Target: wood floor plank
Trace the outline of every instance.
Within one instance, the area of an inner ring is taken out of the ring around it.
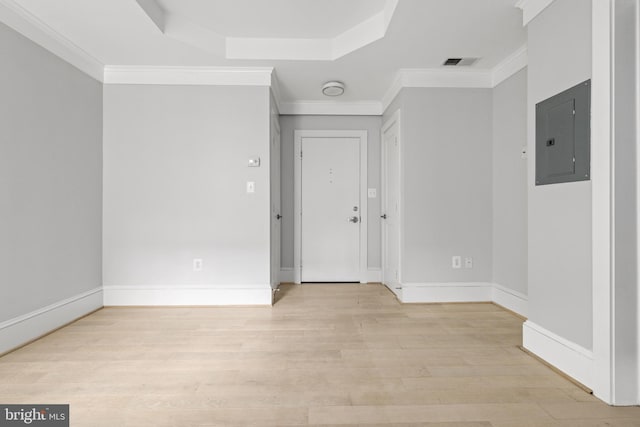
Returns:
[[[318,426],[537,427],[586,427],[594,426],[640,427],[640,408],[615,408],[607,406],[517,348],[521,343],[522,319],[492,304],[401,304],[381,285],[335,285],[283,285],[273,308],[227,307],[129,307],[105,308],[0,359],[0,403],[70,403],[73,426]]]

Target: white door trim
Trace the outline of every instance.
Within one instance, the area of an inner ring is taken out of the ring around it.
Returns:
[[[295,283],[301,283],[301,270],[300,266],[302,242],[301,223],[302,197],[302,190],[301,186],[302,178],[301,149],[302,139],[306,137],[329,138],[360,138],[360,213],[361,217],[360,250],[360,283],[367,283],[367,263],[368,241],[367,235],[368,219],[367,193],[368,177],[368,139],[366,130],[294,130],[294,136],[294,260],[294,273]]]
[[[614,204],[612,186],[611,106],[611,64],[612,4],[610,0],[593,2],[592,9],[592,75],[591,163],[592,203],[592,240],[593,346],[594,363],[592,384],[585,384],[593,389],[594,395],[609,404],[615,403],[614,384],[614,326],[615,308],[612,269],[613,251],[612,208]]]
[[[397,109],[392,115],[382,126],[380,136],[381,140],[381,165],[382,169],[381,178],[382,199],[381,207],[383,211],[386,207],[387,198],[386,189],[386,158],[384,136],[386,131],[397,122],[398,153],[399,159],[399,171],[398,218],[398,241],[398,285],[402,287],[402,254],[404,230],[403,211],[404,192],[403,155],[403,147],[401,135],[401,110]],[[382,276],[381,280],[384,284],[385,277],[386,253],[387,244],[383,221],[380,222],[381,232],[382,254],[381,266]]]

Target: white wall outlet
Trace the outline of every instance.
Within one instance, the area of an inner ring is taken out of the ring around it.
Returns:
[[[258,157],[253,157],[248,159],[248,167],[260,167],[260,158]]]
[[[368,198],[374,199],[377,198],[377,189],[375,188],[368,188]]]
[[[467,269],[473,268],[473,258],[471,257],[466,257],[465,260],[465,268],[469,268]]]
[[[193,259],[193,271],[202,271],[203,267],[203,260],[199,258],[195,259]]]
[[[452,268],[455,269],[460,269],[462,265],[462,261],[461,256],[453,256],[452,259]]]
[[[254,193],[255,191],[255,182],[251,181],[248,181],[246,184],[246,192],[249,193]]]
[[[527,159],[528,155],[527,150],[527,146],[523,146],[521,150],[521,159]]]

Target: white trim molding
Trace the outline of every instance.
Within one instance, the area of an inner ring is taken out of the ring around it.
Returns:
[[[467,69],[459,69],[453,70],[441,68],[435,68],[433,69],[400,69],[397,73],[391,85],[382,98],[383,113],[386,110],[403,88],[492,88],[492,74],[491,70]]]
[[[528,62],[527,47],[525,44],[506,58],[492,69],[492,87],[495,87],[527,66]]]
[[[539,14],[551,4],[555,0],[520,0],[516,3],[515,7],[521,9],[523,13],[523,26],[525,26]]]
[[[269,283],[264,284],[230,284],[222,285],[146,286],[142,285],[134,286],[104,286],[104,306],[230,306],[248,306],[252,305],[267,306],[272,305],[272,289]]]
[[[14,0],[0,0],[0,21],[4,23],[14,30],[91,77],[102,82],[104,66],[100,61],[72,42],[20,5]]]
[[[381,103],[383,114],[403,88],[493,88],[527,66],[528,61],[527,46],[523,45],[491,69],[478,69],[474,68],[462,69],[447,69],[443,68],[423,69],[400,69],[396,74],[390,86],[383,96]]]
[[[584,385],[591,388],[593,384],[594,376],[594,356],[592,352],[528,320],[523,325],[523,347],[552,365]]]
[[[492,295],[492,301],[497,304],[524,317],[528,317],[528,296],[519,292],[497,284],[493,284]]]
[[[0,354],[10,351],[41,337],[56,329],[76,320],[90,313],[103,307],[103,299],[102,288],[95,288],[85,292],[57,302],[42,308],[0,323]]]
[[[298,101],[294,102],[286,102],[281,104],[281,114],[286,115],[377,115],[382,115],[383,111],[381,102],[377,101],[343,102],[319,101]]]
[[[402,283],[401,303],[433,303],[456,302],[492,302],[492,283],[476,282],[448,282],[444,283]]]
[[[584,384],[593,389],[594,395],[609,404],[615,404],[615,353],[615,306],[614,267],[615,263],[614,216],[615,197],[614,186],[612,120],[613,108],[612,100],[613,32],[612,0],[592,1],[592,29],[591,52],[592,63],[591,94],[591,182],[592,266],[593,350],[594,358],[592,382]]]
[[[400,300],[404,303],[434,303],[457,302],[493,302],[523,317],[527,317],[528,309],[528,296],[524,294],[501,285],[487,282],[441,282],[439,283],[403,283],[401,286]]]
[[[272,86],[272,75],[274,71],[272,67],[192,67],[170,66],[106,66],[104,70],[104,84],[185,85],[208,85],[231,86],[239,85],[244,86]]]

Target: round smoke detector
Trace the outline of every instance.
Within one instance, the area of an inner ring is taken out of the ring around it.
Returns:
[[[342,82],[334,81],[329,81],[323,85],[322,90],[323,94],[327,96],[339,96],[343,94],[345,90],[345,86]]]

